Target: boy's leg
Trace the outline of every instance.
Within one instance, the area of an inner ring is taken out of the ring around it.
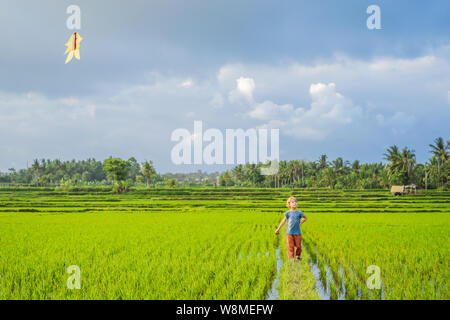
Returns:
[[[301,255],[302,250],[301,247],[301,242],[302,236],[300,235],[296,235],[295,238],[295,248],[296,246],[295,254],[296,258],[298,258],[299,259]]]
[[[294,256],[294,236],[289,234],[286,234],[287,246],[288,258],[293,258]]]

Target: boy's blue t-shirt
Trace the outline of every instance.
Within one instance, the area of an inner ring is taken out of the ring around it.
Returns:
[[[299,210],[295,211],[290,211],[290,210],[285,212],[285,216],[288,220],[288,227],[286,233],[286,234],[297,235],[301,235],[300,224],[299,226],[301,218],[305,215],[300,211]]]

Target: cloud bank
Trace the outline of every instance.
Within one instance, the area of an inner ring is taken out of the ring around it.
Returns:
[[[176,75],[153,72],[147,73],[143,81],[123,85],[117,90],[93,96],[76,96],[50,97],[41,92],[0,92],[1,123],[0,134],[3,138],[0,148],[3,155],[0,166],[3,170],[12,166],[23,167],[26,161],[38,157],[84,158],[91,157],[104,158],[110,155],[135,156],[140,160],[153,159],[159,171],[178,170],[170,162],[170,151],[173,145],[170,141],[170,133],[177,128],[192,128],[194,120],[202,120],[207,127],[220,129],[261,127],[280,128],[281,156],[314,160],[323,152],[352,159],[379,161],[386,147],[393,144],[408,145],[420,152],[439,135],[447,139],[450,133],[445,119],[450,119],[450,47],[440,47],[425,56],[408,59],[387,57],[365,60],[339,55],[330,60],[307,64],[293,61],[281,64],[227,64],[201,75],[180,74]],[[425,152],[418,154],[418,160],[429,157]],[[294,153],[289,150],[292,144],[298,146]]]

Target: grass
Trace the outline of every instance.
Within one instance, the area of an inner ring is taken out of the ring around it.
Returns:
[[[179,212],[149,213],[131,212],[127,213],[107,212],[71,213],[51,213],[40,215],[33,213],[12,214],[1,217],[0,230],[2,236],[0,240],[1,249],[0,266],[2,299],[263,299],[274,276],[275,249],[265,229],[270,230],[270,217],[244,212]],[[81,270],[81,290],[67,290],[66,283],[69,276],[65,271],[71,265],[79,266]]]
[[[0,188],[0,299],[264,299],[276,275],[276,237],[273,232],[284,215],[286,199],[293,194],[299,201],[299,207],[309,218],[302,226],[303,240],[303,261],[288,264],[284,237],[280,236],[280,247],[283,263],[279,284],[280,299],[318,299],[314,277],[309,269],[309,259],[317,260],[324,280],[324,270],[329,267],[332,298],[336,298],[342,279],[346,286],[348,299],[380,299],[382,293],[365,289],[367,265],[380,266],[384,299],[450,299],[447,281],[449,277],[450,193],[431,191],[413,196],[393,198],[388,190],[343,190],[220,188],[212,189],[137,189],[122,195],[114,195],[106,188],[78,188],[70,192],[56,192],[50,188]],[[68,290],[66,286],[68,275],[66,270],[71,264],[81,267],[81,290]]]
[[[450,299],[450,291],[446,283],[450,275],[450,266],[449,262],[450,250],[448,244],[450,240],[450,221],[448,213],[440,212],[427,213],[419,211],[412,212],[400,212],[396,213],[374,212],[361,214],[336,212],[332,213],[311,213],[304,229],[306,234],[305,245],[311,254],[320,261],[323,271],[327,265],[331,272],[331,285],[338,284],[332,293],[336,297],[342,290],[339,286],[343,279],[346,287],[346,299]],[[379,266],[382,286],[379,290],[369,290],[365,283],[369,275],[366,270],[370,265]]]
[[[304,249],[302,252],[302,257],[300,261],[296,261],[292,259],[288,259],[285,257],[280,278],[279,295],[279,299],[284,300],[318,300],[320,299],[315,287],[316,281],[309,267],[310,256]]]

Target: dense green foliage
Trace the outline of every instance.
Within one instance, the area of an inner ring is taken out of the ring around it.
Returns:
[[[113,157],[106,159],[104,162],[103,170],[107,172],[107,177],[114,182],[125,180],[131,166],[131,162],[130,161],[126,161],[119,158],[111,158]]]
[[[175,186],[187,187],[196,186],[211,186],[264,187],[276,188],[285,186],[290,187],[326,188],[335,189],[388,189],[392,185],[415,184],[422,189],[448,189],[450,185],[450,141],[444,142],[444,138],[437,138],[434,143],[429,145],[431,157],[425,164],[417,163],[415,157],[415,151],[406,147],[401,150],[395,145],[388,148],[383,158],[389,163],[360,163],[357,159],[351,163],[340,157],[330,162],[326,155],[321,155],[317,161],[285,160],[279,162],[279,171],[273,175],[261,175],[261,168],[269,166],[270,160],[267,164],[257,163],[239,164],[232,169],[221,174],[217,173],[208,173],[199,171],[194,173],[172,173],[158,174],[153,166],[153,161],[146,161],[140,164],[132,157],[126,161],[121,159],[106,159],[104,163],[91,159],[85,161],[35,160],[30,168],[17,171],[11,168],[9,173],[0,173],[0,183],[24,184],[38,186],[97,185],[109,185],[113,184],[112,180],[127,180],[128,185],[152,187]],[[127,171],[112,173],[108,176],[105,171],[118,169],[118,161],[126,165]],[[175,185],[170,179],[176,179]]]
[[[361,164],[357,159],[351,164],[339,157],[333,161],[329,162],[326,155],[321,155],[319,159],[311,162],[302,160],[280,161],[278,173],[274,175],[264,176],[260,173],[263,163],[238,165],[231,170],[223,173],[218,181],[221,186],[274,187],[284,186],[318,188],[326,187],[332,189],[387,189],[394,185],[416,184],[417,188],[433,188],[448,189],[450,185],[450,141],[444,143],[442,138],[437,138],[434,145],[429,145],[432,156],[426,164],[416,163],[415,152],[406,147],[400,152],[397,146],[390,147],[384,157],[388,164],[378,163],[371,163]]]

